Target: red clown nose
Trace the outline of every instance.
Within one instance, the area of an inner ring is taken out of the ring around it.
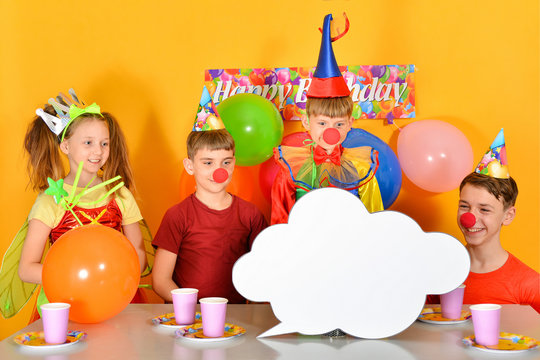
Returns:
[[[473,213],[468,212],[461,215],[460,220],[461,225],[466,228],[470,228],[476,223],[476,219]]]
[[[323,133],[323,139],[327,144],[332,145],[337,144],[341,137],[341,136],[338,130],[334,128],[327,128]]]
[[[217,168],[213,173],[213,180],[218,183],[222,183],[226,181],[227,180],[229,176],[227,171],[226,170],[222,168]]]

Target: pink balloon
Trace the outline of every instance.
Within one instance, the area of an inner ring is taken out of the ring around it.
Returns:
[[[276,177],[279,170],[279,166],[273,157],[262,163],[259,170],[259,184],[262,192],[265,198],[271,203],[271,191],[272,185]]]
[[[472,148],[468,140],[462,132],[451,124],[438,120],[422,120],[410,124],[403,128],[399,135],[397,147],[398,156],[401,167],[406,176],[416,185],[425,190],[438,193],[452,190],[458,187],[463,178],[472,171],[473,163],[473,153]]]
[[[224,82],[230,81],[234,79],[234,75],[231,75],[225,71],[221,74],[220,79]]]
[[[242,86],[247,86],[251,85],[250,81],[248,76],[242,76],[239,80],[239,85]]]
[[[277,72],[278,80],[281,84],[286,84],[290,79],[290,74],[289,70],[282,69]]]
[[[290,146],[295,147],[300,147],[305,145],[304,140],[308,138],[308,133],[306,132],[295,132],[283,137],[281,144],[282,145]]]
[[[354,84],[356,80],[356,75],[351,72],[347,71],[343,73],[343,77],[348,85],[350,83]]]
[[[392,66],[392,67],[388,68],[390,69],[390,75],[388,81],[388,83],[394,83],[397,78],[398,74],[398,70],[397,68]]]

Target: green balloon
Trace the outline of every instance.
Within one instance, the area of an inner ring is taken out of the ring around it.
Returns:
[[[359,70],[360,70],[360,66],[348,66],[348,71],[354,74],[358,74]]]
[[[355,103],[353,107],[353,110],[352,115],[354,119],[359,119],[361,116],[362,112],[361,107],[357,104],[359,103]]]
[[[374,101],[372,102],[373,106],[373,110],[372,111],[376,113],[379,113],[381,110],[381,108],[378,101]]]
[[[220,103],[217,107],[218,112],[226,128],[232,136],[235,142],[236,152],[236,164],[240,166],[250,166],[262,163],[271,157],[273,152],[273,148],[278,146],[281,142],[284,130],[282,117],[275,105],[268,100],[258,95],[247,93],[233,95]]]

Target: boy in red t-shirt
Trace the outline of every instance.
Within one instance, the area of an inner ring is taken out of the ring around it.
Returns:
[[[188,136],[187,143],[188,156],[183,162],[186,172],[196,178],[196,192],[169,209],[164,216],[153,243],[157,248],[153,272],[153,289],[167,302],[172,301],[170,290],[182,287],[197,288],[199,298],[214,296],[225,297],[232,303],[242,303],[246,300],[237,292],[232,283],[232,267],[238,258],[250,250],[253,240],[268,224],[256,206],[227,192],[226,188],[231,180],[235,162],[234,151],[234,140],[224,127],[205,87],[193,133]]]
[[[518,193],[517,183],[510,176],[507,169],[506,154],[503,131],[502,128],[497,137],[477,167],[475,171],[464,178],[460,186],[460,198],[457,216],[460,229],[464,235],[471,261],[470,273],[465,282],[464,304],[486,303],[531,305],[540,314],[540,276],[537,272],[503,249],[500,239],[500,232],[503,225],[510,225],[516,214],[515,204]],[[427,302],[437,302],[436,298],[430,297]]]

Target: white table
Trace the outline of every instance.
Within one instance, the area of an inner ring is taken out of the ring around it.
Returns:
[[[501,359],[505,358],[520,359],[540,359],[540,352],[537,348],[518,355],[495,355],[466,347],[461,344],[461,338],[474,334],[471,321],[454,325],[438,325],[416,322],[403,332],[390,338],[381,340],[364,340],[347,336],[343,338],[330,338],[322,336],[305,336],[294,334],[262,339],[255,337],[278,323],[269,304],[228,305],[227,322],[242,326],[247,330],[245,335],[226,341],[202,344],[175,338],[174,332],[152,325],[151,318],[172,311],[172,304],[132,304],[117,316],[99,324],[86,324],[70,323],[69,329],[83,331],[89,334],[85,340],[62,350],[31,352],[15,344],[12,337],[23,332],[43,330],[41,319],[0,342],[0,359],[36,359],[56,360],[157,359],[207,360],[276,359],[401,359],[405,360],[424,359]],[[504,305],[501,316],[501,330],[540,339],[540,316],[530,306]]]

